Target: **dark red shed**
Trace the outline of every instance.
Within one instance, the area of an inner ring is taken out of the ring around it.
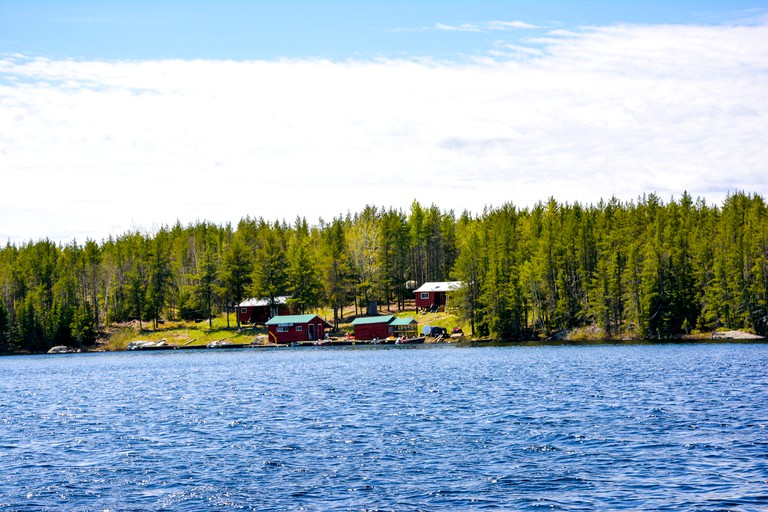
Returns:
[[[384,316],[378,316],[357,318],[352,321],[355,339],[360,340],[384,339],[393,334],[393,330],[389,324],[395,319],[395,315],[386,315]]]
[[[267,321],[265,325],[268,327],[269,339],[270,343],[286,344],[305,341],[316,341],[324,338],[326,328],[333,328],[330,324],[316,314],[307,314],[303,315],[282,315],[276,316]]]

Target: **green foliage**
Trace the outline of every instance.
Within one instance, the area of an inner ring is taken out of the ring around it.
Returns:
[[[347,230],[346,240],[350,258],[356,279],[355,286],[357,298],[361,303],[366,304],[375,298],[376,293],[380,288],[383,280],[381,260],[381,249],[380,242],[382,242],[379,213],[376,207],[367,206],[362,213],[356,216]]]
[[[9,353],[13,351],[10,341],[10,325],[8,311],[4,301],[0,301],[0,354]]]
[[[381,212],[379,238],[381,272],[380,285],[381,293],[389,304],[392,300],[396,300],[399,308],[405,307],[405,300],[410,296],[405,284],[409,280],[408,271],[408,260],[410,241],[406,215],[401,211],[391,209]]]
[[[76,346],[80,346],[91,345],[95,343],[97,336],[96,321],[90,309],[86,306],[80,306],[76,311],[70,325],[71,331],[71,335],[74,340]]]
[[[234,236],[225,253],[223,266],[221,271],[224,293],[226,300],[228,312],[231,307],[243,301],[246,294],[246,290],[250,285],[252,281],[251,275],[252,269],[252,256],[246,245],[239,236]]]
[[[338,328],[340,319],[338,314],[349,301],[351,296],[353,275],[352,266],[347,248],[345,232],[345,221],[340,218],[335,218],[332,223],[322,226],[318,253],[317,258],[320,263],[320,269],[322,276],[324,302],[333,309],[334,319],[334,327]]]
[[[146,257],[148,284],[147,282],[145,309],[147,315],[152,318],[156,329],[167,300],[170,291],[173,285],[171,267],[168,248],[168,231],[161,230],[148,245],[148,251]]]
[[[262,245],[257,254],[255,265],[253,269],[251,295],[268,299],[271,305],[275,305],[277,297],[286,295],[288,287],[287,274],[287,268],[288,264],[286,250],[286,245],[283,231],[278,224],[272,229],[265,229],[262,236]]]
[[[476,220],[464,215],[457,224],[459,254],[452,274],[469,285],[455,295],[463,315],[477,326],[478,333],[506,339],[527,337],[537,330],[541,335],[593,325],[601,327],[606,336],[639,335],[656,338],[686,333],[695,328],[710,329],[721,327],[752,330],[763,335],[768,328],[767,289],[768,222],[763,198],[739,193],[727,199],[722,210],[686,195],[666,205],[653,193],[635,203],[621,204],[615,199],[592,206],[560,204],[552,199],[529,210],[515,210],[509,205],[485,210]]]
[[[741,193],[729,195],[720,207],[685,194],[666,204],[653,193],[624,204],[613,198],[595,205],[561,204],[553,198],[523,210],[509,203],[474,216],[466,212],[459,216],[414,202],[408,212],[368,206],[361,212],[311,226],[301,218],[292,225],[244,217],[235,228],[202,222],[160,228],[153,234],[132,231],[98,242],[56,244],[48,239],[0,248],[0,352],[42,352],[57,344],[89,345],[109,323],[151,320],[156,331],[161,321],[177,319],[212,320],[251,296],[274,299],[287,294],[298,312],[331,307],[337,326],[343,307],[377,301],[403,308],[410,297],[406,282],[458,280],[465,284],[448,301],[475,335],[513,340],[596,326],[608,337],[630,336],[665,337],[697,330],[744,329],[768,335],[768,208],[760,195]]]
[[[480,292],[483,288],[486,269],[487,257],[485,257],[480,237],[478,224],[470,221],[468,216],[462,219],[460,226],[461,236],[461,244],[458,248],[459,254],[452,276],[456,280],[465,283],[453,294],[452,299],[458,307],[462,321],[468,321],[470,325],[470,334],[475,336],[478,322],[478,313],[482,308]],[[487,329],[483,333],[487,335]]]
[[[300,221],[290,239],[286,257],[287,261],[286,276],[288,288],[288,292],[291,297],[289,303],[295,310],[302,314],[308,310],[319,306],[321,286],[319,276],[318,265],[311,251],[312,243],[305,219]]]

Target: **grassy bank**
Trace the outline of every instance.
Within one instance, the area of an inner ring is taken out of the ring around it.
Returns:
[[[135,341],[147,341],[158,342],[164,339],[168,344],[182,346],[207,345],[213,342],[224,342],[236,344],[267,343],[267,329],[263,326],[242,325],[238,330],[234,314],[230,315],[228,327],[226,315],[223,314],[213,319],[211,327],[207,320],[199,322],[187,321],[168,321],[160,324],[156,330],[150,322],[143,322],[140,327],[138,321],[110,326],[98,345],[99,349],[109,351],[125,350],[129,343]],[[420,327],[425,325],[445,327],[449,330],[461,325],[457,316],[444,312],[426,313],[417,313],[414,309],[398,312],[393,308],[389,311],[383,308],[379,311],[381,315],[394,314],[399,317],[410,316],[417,320]],[[338,331],[331,334],[335,336],[343,336],[354,331],[351,322],[355,317],[355,308],[346,308],[342,313]],[[322,309],[314,312],[332,323],[332,311]]]
[[[212,326],[209,326],[208,321],[197,322],[187,321],[179,321],[165,322],[154,329],[151,323],[143,323],[140,329],[138,322],[133,322],[126,324],[113,325],[107,331],[104,338],[100,340],[99,347],[104,350],[124,350],[131,341],[147,341],[158,342],[165,339],[168,344],[177,345],[206,345],[213,342],[224,341],[232,343],[249,344],[254,341],[260,336],[266,338],[266,330],[263,326],[256,328],[245,326],[238,330],[233,316],[230,317],[230,324],[228,328],[225,314],[213,319]]]
[[[226,315],[221,315],[213,319],[211,327],[206,320],[199,322],[167,321],[154,329],[151,323],[143,323],[140,329],[138,322],[110,326],[98,346],[100,350],[112,351],[124,350],[131,341],[147,341],[158,342],[164,339],[168,344],[181,346],[207,345],[213,342],[224,342],[236,344],[266,343],[268,335],[265,326],[242,325],[238,330],[234,315],[230,315],[228,327]],[[563,331],[548,339],[549,341],[572,342],[636,341],[644,339],[636,333],[626,333],[611,338],[607,337],[604,331],[595,326]],[[417,320],[420,328],[426,325],[445,327],[449,332],[455,327],[462,327],[469,337],[469,326],[462,324],[457,316],[449,312],[419,313],[412,309],[398,312],[392,307],[389,312],[383,307],[378,312],[383,315],[394,314],[399,317],[410,316]],[[675,338],[682,340],[711,340],[719,337],[723,339],[742,339],[755,337],[751,334],[738,331],[728,331],[714,335],[710,332],[695,332]],[[342,313],[339,328],[331,336],[342,337],[355,331],[351,323],[355,316],[355,308],[346,308]],[[333,318],[332,310],[320,310],[315,312],[330,322]]]

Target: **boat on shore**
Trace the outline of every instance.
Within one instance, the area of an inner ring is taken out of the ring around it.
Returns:
[[[177,349],[176,345],[168,344],[166,340],[162,339],[161,341],[155,342],[143,340],[132,341],[126,346],[126,350],[136,351],[137,350],[147,351],[170,350]]]
[[[398,340],[395,341],[395,344],[399,345],[410,344],[423,344],[425,341],[425,337],[421,336],[421,337],[406,338],[402,338]]]
[[[289,347],[322,347],[389,344],[400,345],[421,344],[425,343],[425,337],[421,337],[377,339],[371,340],[337,339],[327,339],[314,341],[294,342],[286,344],[261,344],[257,343],[245,344],[233,343],[222,340],[211,342],[207,344],[187,345],[181,345],[169,344],[164,340],[160,342],[142,341],[135,341],[128,344],[125,350],[136,351],[183,350],[218,349],[270,348]]]
[[[207,344],[206,346],[207,348],[226,349],[234,349],[245,348],[250,347],[250,344],[238,343],[234,343],[221,340],[223,341],[215,341]]]

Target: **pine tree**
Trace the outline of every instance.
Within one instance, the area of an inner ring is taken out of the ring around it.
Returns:
[[[147,258],[148,272],[147,302],[148,312],[153,320],[155,329],[157,329],[161,313],[166,304],[166,301],[173,284],[167,239],[168,235],[167,231],[163,230],[156,234]]]
[[[270,306],[275,306],[277,297],[286,295],[288,288],[287,271],[287,259],[285,242],[282,228],[277,224],[271,229],[265,230],[262,241],[263,245],[257,254],[252,276],[252,295],[268,300]]]
[[[390,209],[381,214],[379,234],[380,238],[379,246],[380,252],[379,260],[381,264],[381,292],[387,302],[387,308],[392,298],[396,298],[398,310],[402,310],[405,305],[405,300],[408,293],[406,286],[408,279],[408,251],[409,245],[407,218],[402,211]]]
[[[11,353],[12,349],[10,341],[10,322],[8,310],[3,299],[0,297],[0,354]]]
[[[334,321],[334,328],[338,328],[340,313],[350,296],[352,285],[352,272],[349,254],[346,248],[346,237],[343,218],[334,218],[331,223],[323,227],[321,236],[320,265],[326,303],[333,309]]]
[[[196,276],[197,284],[195,288],[198,303],[202,312],[204,313],[208,320],[209,325],[212,329],[213,307],[214,302],[218,289],[219,289],[217,271],[218,266],[216,249],[210,245],[206,245],[203,251],[202,257],[198,261]]]
[[[321,287],[314,257],[310,248],[311,241],[307,224],[305,219],[299,219],[296,224],[294,231],[289,242],[286,256],[287,262],[286,275],[288,290],[291,296],[290,303],[295,309],[302,313],[319,305],[319,299]]]
[[[241,239],[241,237],[236,234],[227,248],[225,253],[221,279],[227,300],[227,323],[229,326],[229,313],[231,309],[245,299],[246,291],[252,282],[251,275],[253,271],[252,257],[248,249]],[[239,315],[236,315],[238,329],[240,326]]]
[[[478,311],[482,306],[480,299],[480,291],[483,287],[483,280],[486,273],[484,266],[485,257],[482,250],[482,246],[478,232],[480,228],[477,222],[470,221],[468,215],[464,217],[462,233],[462,239],[459,246],[459,254],[454,267],[453,276],[456,280],[462,282],[462,286],[452,295],[458,307],[459,314],[461,319],[470,323],[470,332],[474,336],[476,332],[476,319]]]

